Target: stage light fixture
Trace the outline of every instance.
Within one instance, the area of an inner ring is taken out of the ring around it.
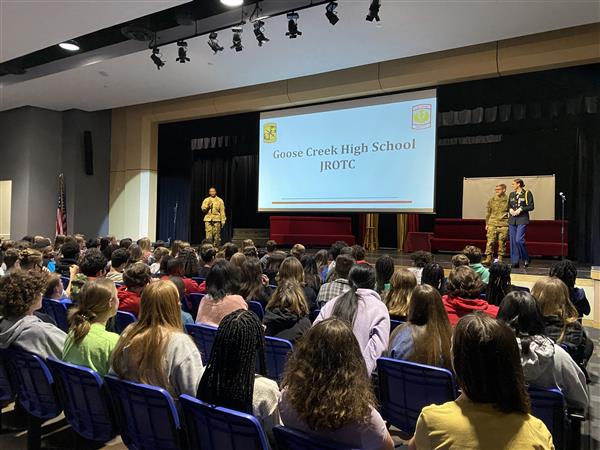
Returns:
[[[214,54],[216,54],[220,51],[223,51],[224,49],[219,43],[217,37],[217,32],[213,32],[209,34],[209,39],[208,44],[210,48],[214,51]]]
[[[258,20],[254,22],[254,33],[258,42],[258,46],[262,46],[264,42],[268,42],[270,40],[265,36],[264,31],[264,22],[260,20]]]
[[[286,32],[286,37],[287,35],[291,39],[297,38],[297,36],[302,35],[302,32],[298,30],[297,19],[298,21],[299,17],[298,13],[294,12],[291,12],[287,14],[288,24],[288,32]]]
[[[329,21],[331,25],[335,25],[339,20],[339,18],[335,10],[337,8],[338,4],[337,2],[331,1],[326,7],[326,16]]]
[[[158,47],[153,47],[152,52],[151,59],[156,66],[158,71],[159,70],[165,65],[165,63],[161,57],[160,51]]]
[[[243,31],[242,27],[234,27],[233,29],[232,27],[233,36],[231,49],[235,49],[236,52],[239,52],[243,50],[243,48],[241,34]]]
[[[73,52],[76,51],[80,50],[80,48],[78,44],[74,40],[70,40],[70,41],[63,42],[59,44],[58,43],[59,47],[65,50]]]
[[[177,40],[178,52],[178,56],[175,60],[181,63],[185,63],[190,61],[190,58],[187,57],[187,42],[183,41],[184,40],[179,40],[178,42]]]
[[[369,7],[369,12],[367,16],[366,15],[366,20],[371,22],[374,20],[378,22],[380,21],[379,12],[381,6],[380,1],[381,0],[372,0],[372,1]]]
[[[221,3],[226,6],[233,7],[239,6],[243,4],[243,0],[220,0]]]

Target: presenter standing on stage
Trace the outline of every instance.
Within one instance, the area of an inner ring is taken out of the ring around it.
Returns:
[[[524,266],[527,268],[530,262],[528,253],[526,248],[525,239],[526,228],[529,222],[529,212],[534,210],[534,203],[533,194],[529,191],[525,189],[525,185],[522,179],[516,178],[512,183],[512,187],[514,191],[510,193],[508,202],[509,214],[510,250],[512,267],[515,268],[519,267],[519,262],[523,261]]]
[[[486,249],[486,257],[482,264],[487,265],[491,265],[494,259],[494,249],[496,242],[498,245],[498,261],[502,261],[505,255],[506,245],[506,241],[508,237],[508,198],[506,194],[506,184],[498,184],[495,188],[495,195],[487,202],[486,227],[486,236],[487,240]]]
[[[220,246],[221,238],[221,230],[226,221],[224,201],[217,196],[217,190],[212,186],[209,190],[209,197],[205,198],[202,203],[201,210],[205,214],[204,219],[206,235],[206,239],[210,239],[217,248]]]

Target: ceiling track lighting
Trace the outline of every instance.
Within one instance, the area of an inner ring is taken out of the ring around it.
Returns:
[[[369,7],[369,12],[367,16],[366,15],[366,20],[371,22],[374,20],[378,22],[380,21],[379,12],[381,6],[380,1],[381,0],[372,0],[372,1]]]
[[[326,6],[326,16],[329,21],[331,25],[335,25],[339,20],[337,13],[335,10],[338,6],[338,2],[332,1]]]
[[[77,43],[77,42],[73,40],[69,40],[58,44],[61,49],[73,52],[76,51],[80,50],[80,47]]]
[[[182,63],[182,64],[190,61],[190,59],[187,55],[187,49],[188,43],[183,40],[179,40],[178,42],[177,40],[178,52],[178,56],[176,59],[177,62]]]
[[[151,58],[152,62],[156,65],[158,71],[159,70],[165,65],[165,63],[162,59],[159,48],[155,46],[152,50]]]
[[[224,49],[219,43],[217,37],[218,36],[216,32],[213,32],[209,34],[209,40],[207,44],[209,45],[209,46],[213,51],[215,55],[220,51],[223,51]]]
[[[286,32],[286,36],[289,36],[290,39],[294,39],[298,37],[296,36],[302,35],[302,32],[298,30],[298,27],[297,22],[299,18],[299,14],[295,12],[289,12],[291,13],[287,13],[288,27],[288,32]]]
[[[253,23],[254,29],[254,33],[256,38],[258,42],[259,47],[261,47],[262,46],[264,42],[268,42],[270,40],[265,36],[264,31],[264,22],[260,20],[258,20]]]
[[[240,6],[243,4],[243,0],[220,0],[221,4],[222,4],[229,7],[235,7]]]
[[[242,40],[241,38],[241,34],[243,30],[241,26],[240,26],[232,28],[233,35],[232,42],[233,45],[229,48],[236,50],[234,51],[239,52],[243,50]]]

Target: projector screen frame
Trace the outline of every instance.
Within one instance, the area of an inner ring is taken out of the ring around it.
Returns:
[[[420,94],[411,99],[425,97],[427,92],[433,93],[429,95],[436,98],[436,116],[434,134],[434,153],[432,209],[424,208],[397,209],[391,208],[386,208],[373,210],[364,208],[330,208],[326,209],[302,208],[259,208],[260,190],[260,179],[257,180],[258,185],[256,201],[256,212],[261,213],[310,213],[323,215],[329,213],[412,213],[432,215],[436,214],[436,196],[438,151],[437,92],[437,86],[426,89],[414,89],[398,92],[361,96],[344,99],[313,103],[301,106],[291,106],[283,108],[269,109],[260,112],[258,122],[259,136],[261,132],[260,126],[261,120],[276,117],[288,117],[294,115],[301,115],[303,110],[307,113],[314,113],[330,111],[340,109],[347,109],[398,102],[398,100],[391,100],[387,102],[376,101],[384,97],[401,97],[404,101],[411,100],[410,94]],[[333,106],[342,103],[357,103],[361,101],[368,101],[359,105],[343,108]],[[258,172],[260,175],[260,140],[259,138],[258,157]],[[287,111],[293,110],[293,114],[283,114]]]

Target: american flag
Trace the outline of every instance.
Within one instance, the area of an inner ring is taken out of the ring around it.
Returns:
[[[67,233],[66,198],[64,179],[64,174],[60,173],[59,178],[58,203],[57,207],[56,218],[55,231],[56,235],[64,235]]]

